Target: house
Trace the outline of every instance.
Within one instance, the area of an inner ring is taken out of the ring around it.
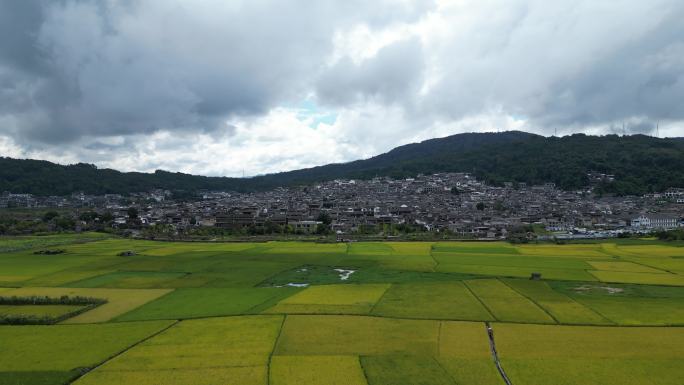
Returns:
[[[675,228],[679,226],[679,219],[676,217],[664,215],[656,214],[643,214],[638,217],[631,220],[631,224],[632,228],[643,230],[664,229],[671,229]]]
[[[289,225],[293,227],[296,232],[301,232],[309,234],[315,233],[318,227],[323,222],[317,221],[304,220],[300,221],[295,221],[289,222]]]

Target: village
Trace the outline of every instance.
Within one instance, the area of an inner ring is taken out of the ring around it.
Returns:
[[[342,237],[347,234],[373,234],[381,232],[388,236],[403,232],[449,233],[457,237],[475,239],[505,239],[512,230],[525,226],[535,227],[538,237],[563,239],[615,237],[625,233],[646,233],[658,230],[667,230],[684,226],[684,189],[670,189],[662,193],[622,197],[594,195],[592,184],[578,191],[562,191],[552,183],[536,186],[510,182],[500,186],[491,186],[466,173],[441,173],[397,180],[385,177],[368,180],[337,180],[298,187],[278,188],[270,191],[250,193],[222,192],[202,192],[191,198],[175,199],[170,191],[158,190],[124,196],[116,194],[96,196],[77,193],[67,197],[3,193],[0,197],[0,208],[55,208],[80,213],[84,212],[107,213],[112,227],[137,231],[162,225],[168,230],[184,232],[194,228],[214,228],[237,234],[271,233],[320,234],[322,230]],[[595,183],[615,177],[592,172],[587,179]],[[82,215],[78,225],[88,226]]]

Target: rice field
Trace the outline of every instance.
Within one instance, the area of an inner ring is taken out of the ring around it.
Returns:
[[[510,287],[531,300],[544,309],[557,323],[566,324],[587,324],[592,325],[613,324],[614,322],[610,320],[578,301],[562,293],[553,290],[546,282],[515,279],[506,279],[504,282]]]
[[[139,344],[82,377],[74,384],[100,384],[104,385],[128,383],[145,384],[177,384],[196,383],[221,385],[226,384],[261,384],[266,381],[269,359],[282,322],[282,316],[245,316],[183,321],[161,333]]]
[[[352,284],[348,285],[335,285],[313,286],[309,287],[298,293],[281,301],[273,307],[267,310],[268,313],[316,314],[366,314],[370,312],[375,304],[378,302],[390,285],[386,284],[365,284],[363,285]]]
[[[553,384],[570,385],[598,384],[609,385],[627,385],[656,384],[671,385],[680,384],[684,371],[681,361],[684,354],[684,328],[632,328],[495,324],[494,329],[498,350],[504,367],[512,382],[536,385],[549,384],[549,378],[553,378]]]
[[[0,305],[0,316],[9,315],[17,315],[41,317],[59,317],[76,311],[84,307],[84,305],[9,305]]]
[[[465,282],[467,286],[482,302],[490,312],[497,320],[505,321],[544,323],[555,323],[554,319],[546,312],[536,304],[515,291],[497,279],[481,279],[479,280],[470,280]]]
[[[149,321],[145,322],[78,325],[0,326],[0,339],[2,346],[0,353],[0,384],[32,384],[36,383],[53,384],[60,384],[72,378],[78,377],[83,371],[93,367],[130,346],[170,325],[169,321]]]
[[[301,290],[301,289],[289,287],[290,288],[261,288],[257,289],[241,288],[195,288],[177,289],[163,296],[117,318],[118,321],[161,319],[185,319],[243,314],[250,313],[259,313],[283,299]]]
[[[269,376],[273,385],[317,385],[321,384],[332,385],[367,385],[366,378],[359,357],[348,355],[316,355],[308,356],[299,355],[295,356],[275,356],[271,359]]]
[[[70,296],[75,296],[90,297],[102,299],[106,299],[108,302],[89,311],[68,319],[63,323],[90,323],[105,322],[170,292],[168,289],[94,289],[72,288],[50,287],[25,287],[8,291],[2,294],[5,296],[47,296],[51,297]]]
[[[259,384],[264,385],[394,385],[407,384],[504,385],[494,363],[486,323],[491,325],[502,367],[514,384],[606,385],[619,384],[681,385],[684,338],[684,247],[648,240],[559,245],[545,244],[514,245],[502,242],[367,242],[321,244],[306,242],[220,243],[203,242],[181,243],[127,240],[97,235],[0,239],[0,249],[0,297],[24,296],[84,296],[104,299],[108,302],[55,325],[25,326],[0,326],[0,385],[128,384],[155,385]],[[77,309],[73,305],[0,305],[0,317],[21,314],[58,316]],[[53,244],[66,251],[61,255],[42,255],[32,253]],[[541,273],[541,280],[529,280],[531,273]],[[121,251],[134,251],[134,255],[120,256]]]
[[[494,318],[473,293],[461,282],[450,282],[416,283],[395,284],[390,287],[373,309],[372,314],[376,315],[400,318],[445,319],[460,320],[494,320]]]

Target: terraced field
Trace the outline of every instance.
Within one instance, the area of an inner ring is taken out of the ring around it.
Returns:
[[[564,245],[514,245],[497,242],[404,242],[333,244],[294,242],[241,243],[176,243],[126,240],[96,235],[0,239],[0,298],[81,296],[102,299],[108,302],[53,325],[0,325],[0,385],[117,384],[166,385],[261,384],[372,385],[427,384],[504,385],[502,371],[513,384],[618,385],[627,384],[682,384],[684,352],[684,246],[646,240]],[[60,315],[79,309],[76,305],[1,304],[0,317]],[[58,255],[39,255],[32,252],[56,244],[66,252]],[[502,372],[495,365],[491,344],[495,344]],[[136,256],[117,256],[125,250],[135,250]],[[531,273],[541,273],[541,280],[529,280]]]

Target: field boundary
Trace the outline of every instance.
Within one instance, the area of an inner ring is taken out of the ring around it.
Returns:
[[[267,385],[270,385],[271,381],[271,367],[272,359],[275,353],[275,351],[278,345],[287,316],[288,315],[283,315],[278,334],[274,342],[272,350],[270,354],[269,355],[267,365]]]
[[[390,316],[374,314],[324,313],[310,313],[293,312],[289,313],[268,313],[219,315],[190,317],[179,319],[170,318],[149,320],[150,321],[181,321],[205,319],[241,317],[252,316],[338,316],[361,317],[369,317],[399,320],[428,321],[451,322],[470,322],[474,323],[493,322],[504,324],[527,325],[563,326],[567,327],[597,327],[620,328],[684,328],[684,323],[654,324],[618,324],[613,321],[609,324],[577,323],[557,323],[559,324],[527,321],[512,321],[508,320],[504,321],[497,319],[488,320],[476,319],[454,318],[441,319],[398,316]],[[148,322],[148,320],[124,320],[120,321],[109,321],[117,323],[125,323]],[[610,321],[610,320],[593,308],[580,303],[583,307],[584,306]],[[71,324],[56,324],[59,325],[73,325]]]
[[[373,305],[370,309],[367,314],[369,315],[373,314],[374,311],[376,307],[382,300],[385,296],[391,289],[395,284],[396,283],[390,283],[386,290],[383,293],[380,297]],[[340,314],[343,315],[345,314]]]
[[[485,328],[487,332],[489,342],[493,360],[498,371],[504,381],[508,385],[512,385],[512,383],[505,372],[500,362],[496,348],[493,330],[489,322],[485,322]]]
[[[71,379],[67,384],[71,384],[78,380],[89,373],[97,369],[105,364],[110,361],[132,349],[140,344],[145,342],[161,334],[175,326],[181,322],[180,320],[175,320],[171,324],[148,336],[132,344],[131,345],[107,358],[98,364],[94,366],[87,371],[76,377]],[[136,321],[139,322],[156,322],[154,321]]]
[[[654,269],[662,271],[666,273],[670,274],[681,275],[673,271],[650,265],[631,259],[634,258],[639,258],[637,257],[628,257],[627,261],[635,264]]]
[[[431,258],[434,262],[435,263],[431,270],[434,272],[438,272],[437,269],[440,263],[435,257],[433,254],[433,248],[434,244],[431,244],[430,247],[429,254]]]
[[[473,291],[465,280],[464,279],[463,284],[473,297],[474,296],[477,300],[485,309],[491,316],[495,321],[500,321],[497,317],[493,312],[477,294]],[[479,321],[474,321],[477,322]]]
[[[561,293],[575,303],[583,307],[596,314],[607,321],[610,325],[595,325],[598,326],[612,326],[623,327],[629,325],[621,325],[611,319],[610,319],[603,314],[599,312],[595,309],[579,301],[575,298],[570,295],[563,293]],[[573,324],[569,325],[567,324],[559,323],[559,325],[570,326],[575,325]],[[578,326],[585,326],[582,324],[578,324]],[[650,325],[654,327],[659,327],[656,325]],[[586,325],[587,327],[591,325]]]
[[[519,295],[527,299],[539,308],[544,312],[557,324],[561,324],[561,322],[543,306],[532,298],[515,289],[515,288],[503,280],[497,278],[498,280],[510,289]],[[559,293],[560,294],[564,295],[565,294]]]
[[[366,382],[366,384],[370,384],[367,373],[366,374],[366,369],[364,366],[363,361],[363,357],[368,357],[366,356],[357,356],[357,358],[359,362],[360,367],[361,367],[364,378]]]
[[[445,375],[445,376],[449,378],[452,384],[457,385],[459,384],[456,380],[448,370],[446,370],[438,358],[434,356],[429,357],[435,362],[440,369]]]

